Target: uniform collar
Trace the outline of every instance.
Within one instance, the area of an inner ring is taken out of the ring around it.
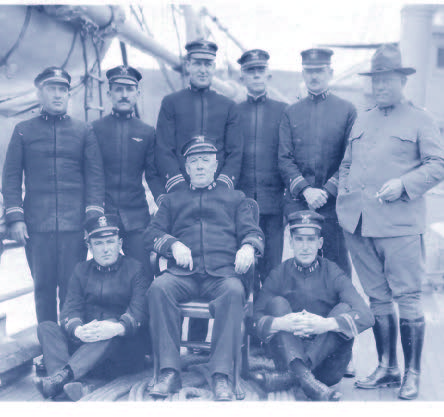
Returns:
[[[295,259],[293,260],[294,264],[297,270],[301,272],[308,272],[310,273],[314,271],[319,267],[319,262],[317,258],[310,266],[306,267],[301,266],[297,264]]]
[[[216,185],[217,185],[216,181],[213,181],[210,185],[206,187],[198,188],[190,184],[190,189],[193,191],[198,190],[202,190],[206,189],[207,190],[211,190],[215,189]]]
[[[308,95],[312,101],[322,101],[326,99],[329,95],[330,94],[329,90],[325,90],[324,92],[317,94],[311,93],[313,92],[308,91]]]
[[[265,102],[267,97],[267,93],[265,90],[263,93],[257,96],[253,96],[252,94],[248,93],[247,96],[247,100],[250,104],[251,103]]]
[[[201,88],[199,88],[195,86],[190,83],[190,85],[188,87],[189,90],[193,92],[197,92],[202,93],[208,92],[210,90],[210,86]]]
[[[111,113],[112,116],[118,119],[131,119],[135,117],[135,113],[134,111],[124,112],[120,112],[116,110],[113,109]]]
[[[44,110],[42,109],[40,113],[41,113],[40,117],[44,120],[48,121],[49,120],[63,120],[68,118],[69,117],[66,113],[62,114],[54,115],[48,113]]]
[[[123,256],[121,255],[120,254],[117,260],[114,264],[107,266],[103,266],[99,265],[93,258],[93,264],[96,269],[101,272],[112,272],[117,271],[120,267],[123,261]]]
[[[403,98],[400,102],[392,105],[382,107],[378,107],[377,105],[377,109],[381,112],[382,115],[386,117],[390,115],[397,107],[399,107],[407,101],[404,99]]]

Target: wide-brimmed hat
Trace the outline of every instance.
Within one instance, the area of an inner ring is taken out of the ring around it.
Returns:
[[[392,44],[384,44],[376,50],[372,58],[371,63],[371,72],[366,72],[360,73],[358,75],[371,76],[383,73],[393,72],[397,72],[406,75],[410,75],[415,73],[416,71],[414,68],[402,66],[401,53],[397,45]]]

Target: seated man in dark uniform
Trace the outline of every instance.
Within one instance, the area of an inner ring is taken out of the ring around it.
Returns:
[[[227,382],[233,371],[233,353],[241,342],[241,326],[246,295],[243,283],[247,271],[254,261],[255,250],[263,254],[264,241],[262,232],[254,215],[256,203],[241,192],[218,185],[214,179],[217,168],[216,147],[213,142],[200,136],[186,143],[182,152],[186,160],[185,167],[190,179],[189,189],[166,195],[145,234],[146,249],[155,251],[169,260],[168,269],[153,282],[147,294],[149,306],[150,324],[153,347],[159,355],[160,377],[150,392],[153,397],[165,397],[181,388],[180,367],[180,351],[181,317],[177,304],[197,297],[210,301],[210,310],[214,318],[209,366],[215,400],[228,401],[232,399],[232,391]]]
[[[143,366],[144,356],[143,332],[139,328],[146,319],[145,293],[148,287],[148,280],[143,271],[142,264],[134,259],[121,255],[122,240],[119,236],[119,218],[115,215],[106,215],[89,221],[86,225],[88,236],[87,243],[94,259],[77,264],[69,283],[67,298],[61,313],[61,326],[48,320],[38,325],[38,337],[42,348],[44,360],[49,376],[35,379],[35,384],[45,398],[58,396],[64,389],[67,394],[67,384],[80,379],[91,371],[102,376],[115,377],[123,373],[139,370]]]
[[[323,242],[321,235],[323,216],[311,211],[296,211],[288,216],[291,235],[291,241],[294,257],[284,262],[272,271],[265,281],[255,305],[255,324],[259,337],[269,345],[277,368],[288,372],[267,374],[254,372],[252,376],[265,390],[269,390],[273,384],[278,390],[284,384],[286,388],[299,384],[306,396],[314,401],[337,401],[342,397],[340,393],[328,387],[337,383],[342,379],[351,356],[354,338],[359,333],[372,326],[374,322],[373,316],[368,306],[358,293],[345,273],[331,261],[318,256],[318,251],[322,248]]]

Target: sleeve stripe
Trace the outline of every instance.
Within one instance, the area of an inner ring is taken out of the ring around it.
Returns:
[[[347,322],[354,337],[358,336],[358,332],[357,328],[353,319],[349,314],[345,313],[341,314],[341,315]]]
[[[102,213],[104,213],[104,208],[100,206],[90,205],[92,206],[87,206],[85,210],[85,212],[94,211],[98,211]]]
[[[173,186],[180,182],[185,181],[185,180],[182,174],[178,174],[169,179],[166,183],[165,188],[167,192],[169,192]]]
[[[172,236],[167,234],[164,234],[161,238],[157,239],[153,247],[153,249],[157,252],[159,252],[168,239],[172,238]]]
[[[338,181],[336,178],[332,177],[327,181],[329,182],[335,186],[338,187],[339,182]]]
[[[304,177],[303,176],[299,176],[297,177],[291,181],[290,186],[290,193],[292,193],[294,189],[300,182],[304,181]]]
[[[137,328],[138,327],[138,323],[137,322],[133,316],[127,312],[121,316],[121,319],[124,320],[125,318],[128,319],[131,324],[133,328]]]
[[[6,209],[6,214],[14,213],[15,212],[19,212],[23,214],[24,213],[24,209],[20,207],[13,207]]]
[[[228,176],[224,174],[220,174],[218,178],[220,180],[226,183],[229,187],[229,188],[234,189],[234,185],[232,181]]]

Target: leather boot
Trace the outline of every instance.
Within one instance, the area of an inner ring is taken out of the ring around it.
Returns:
[[[416,399],[419,391],[421,356],[424,338],[425,325],[424,318],[422,317],[415,320],[400,319],[400,326],[401,340],[404,354],[405,366],[404,376],[401,388],[398,397],[401,399],[409,400]]]
[[[158,382],[154,385],[150,391],[149,395],[153,397],[166,398],[171,393],[175,393],[179,391],[182,387],[181,378],[179,372],[174,369],[170,368],[166,368],[161,370],[159,375]]]
[[[342,396],[342,394],[329,387],[318,380],[315,377],[307,366],[299,359],[295,359],[289,364],[290,372],[292,372],[297,379],[305,395],[310,399],[314,401],[339,401]]]
[[[381,387],[399,387],[401,384],[401,375],[398,367],[396,350],[397,340],[397,324],[396,313],[388,315],[376,315],[373,330],[378,356],[378,366],[372,374],[361,380],[356,381],[355,387],[365,389],[373,389]]]
[[[34,378],[34,383],[44,398],[52,398],[56,396],[62,392],[64,385],[72,381],[74,376],[72,371],[70,367],[66,366],[55,374],[51,376],[47,377],[38,377]]]
[[[231,401],[233,396],[232,388],[229,385],[228,380],[228,376],[224,374],[220,373],[214,373],[212,377],[213,393],[214,397],[214,401]]]
[[[270,392],[285,391],[298,384],[298,380],[292,372],[288,371],[257,371],[253,372],[250,372],[250,379],[257,383],[261,388],[264,392]]]

